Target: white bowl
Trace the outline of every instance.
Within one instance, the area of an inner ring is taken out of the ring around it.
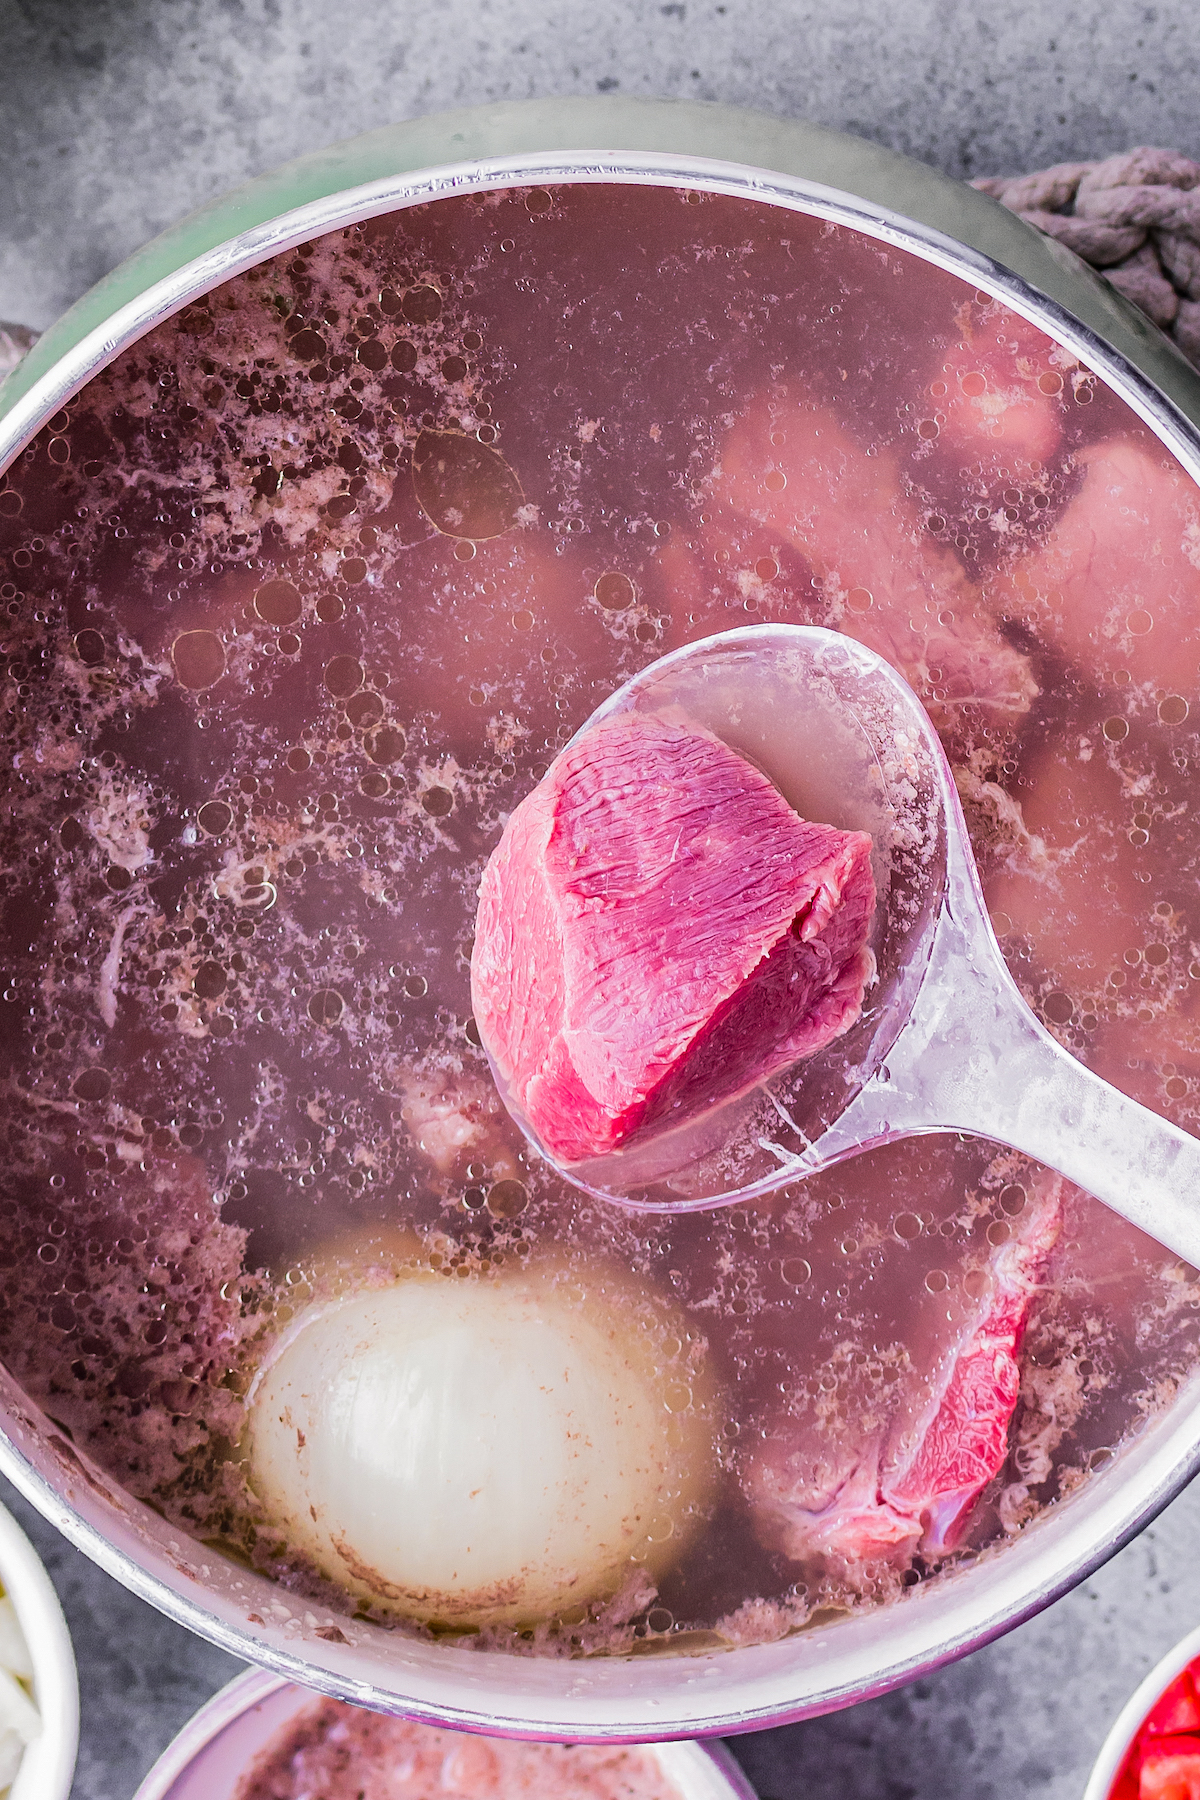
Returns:
[[[1105,1740],[1091,1774],[1083,1800],[1107,1800],[1133,1742],[1148,1715],[1169,1685],[1200,1655],[1200,1627],[1196,1627],[1172,1648],[1147,1675],[1120,1713]]]
[[[11,1790],[10,1800],[67,1800],[72,1784],[78,1746],[79,1700],[76,1666],[69,1632],[56,1591],[35,1549],[12,1515],[0,1504],[0,1583],[12,1600],[30,1652],[34,1670],[34,1697],[42,1719],[42,1734],[28,1746]]]
[[[257,1757],[298,1713],[322,1697],[265,1670],[249,1670],[221,1690],[188,1721],[139,1786],[133,1800],[232,1800],[238,1783]],[[655,1757],[683,1800],[758,1800],[752,1788],[724,1744],[687,1740],[645,1746],[645,1754]]]

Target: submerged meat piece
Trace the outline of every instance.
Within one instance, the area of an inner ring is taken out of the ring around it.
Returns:
[[[966,710],[994,725],[1017,724],[1038,692],[1027,658],[1007,642],[980,608],[978,598],[953,554],[931,539],[916,505],[906,492],[894,456],[884,449],[869,455],[828,408],[802,397],[772,406],[760,401],[734,426],[713,485],[715,500],[773,530],[803,553],[826,600],[835,603],[837,627],[883,656],[902,673],[925,704],[940,731],[953,730]]]
[[[1062,437],[1065,383],[1054,359],[1056,347],[1042,332],[1005,307],[994,305],[974,319],[970,308],[964,308],[959,321],[963,340],[939,356],[928,391],[930,406],[938,421],[937,451],[957,458],[979,457],[989,480],[996,480],[1001,464],[1012,470],[1020,458],[1041,462],[1051,459]]]
[[[1133,1098],[1195,1131],[1200,1095],[1200,986],[1188,972],[1194,965],[1192,939],[1184,916],[1171,910],[1146,883],[1145,825],[1151,825],[1170,856],[1182,841],[1180,820],[1156,816],[1155,796],[1142,771],[1093,752],[1090,740],[1065,731],[1033,749],[1024,765],[1020,813],[1024,842],[1013,835],[1001,855],[989,844],[982,859],[985,899],[1001,932],[1021,942],[1026,963],[1022,978],[1033,990],[1055,995],[1050,1016],[1059,1026],[1093,1015],[1087,1043],[1076,1050],[1095,1072]]]
[[[484,1163],[493,1178],[514,1178],[519,1171],[499,1128],[507,1120],[491,1083],[480,1077],[451,1067],[401,1065],[396,1078],[404,1101],[401,1118],[411,1138],[439,1177],[462,1178],[469,1163]]]
[[[566,751],[513,815],[483,877],[472,966],[472,998],[479,1032],[514,1100],[546,1148],[568,1162],[603,1154],[645,1129],[683,1122],[709,1103],[731,1097],[834,1039],[856,1019],[874,960],[866,944],[875,902],[869,836],[802,820],[763,774],[706,731],[627,714],[609,721]]]
[[[796,1560],[824,1559],[844,1564],[881,1560],[907,1562],[918,1549],[932,1559],[951,1552],[963,1534],[974,1502],[1006,1460],[1009,1425],[1020,1391],[1019,1349],[1029,1310],[1060,1228],[1062,1181],[1055,1176],[1014,1237],[992,1259],[988,1288],[917,1403],[915,1396],[856,1450],[848,1434],[841,1467],[820,1469],[814,1481],[805,1448],[780,1433],[752,1465],[748,1487],[762,1539]]]
[[[1083,481],[1039,549],[989,585],[989,596],[998,609],[1033,624],[1048,642],[1092,673],[1110,677],[1126,670],[1133,683],[1159,685],[1194,705],[1198,691],[1195,658],[1179,653],[1200,624],[1200,495],[1194,482],[1149,439],[1142,445],[1126,437],[1087,447],[1074,456]],[[1182,723],[1178,707],[1168,720]]]
[[[1078,997],[1103,991],[1113,969],[1124,971],[1123,952],[1145,943],[1152,927],[1151,900],[1138,876],[1143,860],[1138,846],[1130,841],[1130,827],[1140,806],[1135,782],[1083,741],[1086,758],[1080,753],[1080,739],[1065,732],[1035,747],[1023,767],[1019,806],[1026,841],[987,847],[984,886],[989,908],[1029,943],[1038,975],[1047,974]]]

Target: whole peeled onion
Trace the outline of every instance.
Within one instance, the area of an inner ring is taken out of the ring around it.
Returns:
[[[250,1479],[272,1520],[319,1570],[349,1591],[412,1617],[451,1625],[530,1624],[611,1596],[639,1565],[655,1576],[675,1560],[708,1501],[713,1481],[715,1425],[699,1347],[669,1304],[623,1275],[589,1268],[587,1284],[552,1264],[451,1279],[416,1266],[394,1282],[299,1314],[251,1391],[248,1437]]]

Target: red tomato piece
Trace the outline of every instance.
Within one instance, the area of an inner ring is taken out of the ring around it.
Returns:
[[[1139,1800],[1200,1800],[1200,1738],[1175,1737],[1146,1740],[1143,1744],[1138,1793]]]
[[[1200,1731],[1200,1709],[1188,1670],[1170,1684],[1148,1716],[1142,1728],[1142,1733],[1152,1737]]]

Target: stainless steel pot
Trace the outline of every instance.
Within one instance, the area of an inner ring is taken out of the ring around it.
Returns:
[[[0,469],[96,371],[146,331],[206,290],[281,250],[352,222],[456,193],[572,181],[696,187],[834,220],[950,271],[1001,299],[1088,362],[1200,480],[1200,378],[1164,338],[1073,257],[973,190],[874,146],[809,125],[694,104],[579,99],[477,109],[386,129],[298,161],[205,208],[137,254],[63,316],[0,389]],[[287,1677],[367,1705],[499,1734],[552,1738],[647,1740],[754,1729],[838,1708],[887,1690],[985,1643],[1066,1592],[1144,1526],[1200,1468],[1200,1382],[1194,1381],[1108,1465],[1009,1544],[881,1609],[808,1630],[783,1642],[695,1656],[560,1661],[525,1659],[412,1640],[305,1604],[180,1534],[85,1461],[0,1370],[0,1468],[82,1549],[135,1592],[228,1650]]]

